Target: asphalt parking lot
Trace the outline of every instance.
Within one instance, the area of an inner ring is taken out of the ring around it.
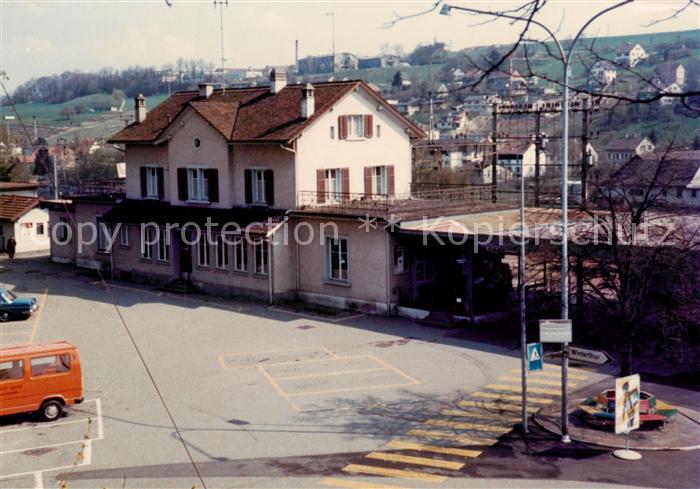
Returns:
[[[459,331],[430,328],[407,320],[370,317],[349,313],[317,314],[307,309],[168,294],[148,287],[112,282],[107,290],[93,274],[49,263],[44,257],[3,263],[2,286],[39,298],[41,309],[32,319],[0,325],[2,343],[64,339],[78,345],[83,365],[86,402],[69,410],[57,423],[41,423],[26,415],[0,418],[0,481],[3,487],[57,487],[62,480],[66,487],[203,487],[158,395],[162,396],[207,487],[319,488],[422,487],[516,487],[504,480],[480,477],[477,469],[513,450],[504,444],[518,420],[518,352],[506,346],[473,340]],[[558,401],[558,368],[551,366],[533,378],[532,408]],[[531,478],[531,487],[581,487],[573,471],[553,485],[550,462],[528,475],[512,471],[510,476]],[[575,370],[571,380],[578,388],[603,379],[603,372]],[[584,476],[588,488],[599,482]],[[611,486],[604,476],[599,487]]]

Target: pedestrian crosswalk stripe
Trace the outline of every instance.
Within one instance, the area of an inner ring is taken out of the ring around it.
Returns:
[[[493,413],[474,411],[468,411],[456,409],[446,409],[441,411],[441,414],[447,416],[467,417],[485,420],[500,420],[506,422],[517,422],[521,419],[516,416],[510,416],[497,413]]]
[[[318,483],[321,485],[345,489],[405,489],[399,486],[378,483],[368,482],[363,482],[345,479],[325,478]]]
[[[521,392],[521,385],[494,384],[489,384],[485,386],[487,389],[496,390],[500,390],[516,392]],[[561,391],[557,389],[536,387],[528,387],[528,393],[532,393],[550,395],[560,395]]]
[[[387,448],[403,450],[411,450],[424,452],[428,452],[472,458],[477,457],[483,452],[479,450],[471,450],[460,448],[447,447],[409,442],[401,440],[392,440],[386,444]]]
[[[539,376],[556,377],[561,378],[560,370],[546,370],[544,371],[540,371],[533,373],[528,374],[534,376]],[[588,376],[569,372],[568,376],[570,379],[583,380],[588,379]],[[521,373],[520,369],[512,369],[511,373]]]
[[[471,397],[482,398],[497,399],[502,400],[517,401],[521,401],[521,396],[501,394],[499,393],[479,392],[475,392],[470,394]],[[552,399],[532,397],[528,395],[528,402],[536,404],[548,404],[552,403]]]
[[[424,421],[426,425],[441,427],[461,430],[465,430],[485,432],[501,433],[501,434],[510,432],[513,428],[510,426],[506,427],[502,426],[473,423],[468,423],[439,419],[431,419]]]
[[[415,429],[408,431],[407,435],[411,436],[428,438],[449,440],[464,444],[465,445],[491,446],[497,443],[499,439],[489,438],[472,438],[457,434],[445,432]]]
[[[438,475],[415,471],[402,469],[394,469],[383,467],[355,464],[350,464],[343,468],[343,471],[351,473],[358,473],[390,477],[411,479],[426,482],[440,483],[445,481],[448,477],[444,476]]]
[[[528,384],[535,384],[557,386],[561,386],[561,380],[553,380],[543,379],[536,377],[532,375],[529,375],[527,380]],[[499,381],[521,382],[521,379],[516,377],[503,376],[498,378]],[[567,383],[570,387],[574,387],[578,384],[571,382]]]
[[[464,463],[428,458],[403,455],[394,453],[378,452],[372,452],[365,457],[372,459],[384,461],[426,466],[431,467],[452,470],[460,470],[464,465]]]
[[[457,402],[458,406],[466,408],[471,407],[486,409],[495,409],[503,411],[516,412],[521,412],[521,406],[517,404],[483,401],[475,401],[465,400]],[[533,413],[537,412],[541,408],[533,407],[528,407],[528,412]]]

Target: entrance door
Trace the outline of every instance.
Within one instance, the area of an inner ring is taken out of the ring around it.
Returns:
[[[191,245],[187,244],[178,234],[176,238],[178,244],[179,266],[179,274],[181,279],[185,280],[189,280],[192,269],[192,252]]]

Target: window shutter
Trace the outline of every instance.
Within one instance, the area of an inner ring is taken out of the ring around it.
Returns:
[[[366,197],[372,197],[372,167],[364,167],[364,192]]]
[[[205,171],[207,179],[208,184],[208,188],[209,202],[219,202],[219,196],[218,173],[218,169],[207,169]]]
[[[157,177],[157,186],[158,196],[160,200],[164,199],[164,169],[162,168],[158,168],[156,173]]]
[[[140,181],[141,197],[144,198],[147,196],[147,168],[145,167],[140,167]]]
[[[387,192],[389,197],[393,197],[395,194],[395,169],[394,165],[387,165]]]
[[[316,176],[317,184],[317,193],[316,197],[317,203],[321,204],[325,202],[325,170],[319,169],[316,172],[317,178]]]
[[[342,201],[349,201],[350,199],[349,190],[350,192],[350,185],[349,168],[341,168],[342,184],[342,190],[343,194]]]
[[[370,114],[364,116],[364,134],[365,138],[372,138],[373,134],[373,116]]]
[[[347,138],[347,116],[340,115],[342,116],[338,116],[338,138],[342,140]]]
[[[185,168],[177,168],[178,190],[178,199],[182,201],[188,201],[188,192],[187,169]]]
[[[247,169],[244,170],[245,190],[245,201],[248,205],[252,203],[252,170]]]
[[[264,170],[265,191],[266,203],[270,206],[274,206],[274,177],[273,170]]]

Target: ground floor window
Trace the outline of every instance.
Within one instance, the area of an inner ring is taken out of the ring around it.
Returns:
[[[345,238],[329,238],[326,238],[326,278],[329,280],[347,282],[349,281],[348,270],[348,240]]]
[[[44,235],[45,233],[44,223],[37,223],[36,228],[36,234],[39,235]]]
[[[246,249],[246,241],[243,239],[239,239],[234,242],[233,247],[233,255],[234,259],[233,266],[234,271],[245,272],[247,267],[246,260],[247,256]]]
[[[198,260],[197,262],[199,266],[205,266],[203,267],[209,266],[209,245],[207,235],[203,235],[199,237],[197,249]]]
[[[216,267],[220,269],[227,269],[229,264],[228,251],[228,247],[225,240],[223,235],[218,235],[215,242],[216,258]]]
[[[168,261],[170,253],[170,247],[169,238],[166,229],[158,229],[157,255],[157,259],[161,261]]]
[[[154,229],[150,227],[146,227],[141,229],[141,257],[149,260],[153,258],[153,245],[155,233]]]
[[[269,265],[269,255],[268,246],[267,242],[262,239],[256,239],[253,244],[254,258],[254,273],[259,274],[265,275],[268,273]]]
[[[120,231],[119,236],[120,234],[120,245],[125,247],[129,247],[129,242],[128,225],[124,224],[121,224]]]
[[[102,252],[106,252],[109,240],[109,229],[107,225],[103,223],[101,217],[96,217],[97,247],[97,251]]]

